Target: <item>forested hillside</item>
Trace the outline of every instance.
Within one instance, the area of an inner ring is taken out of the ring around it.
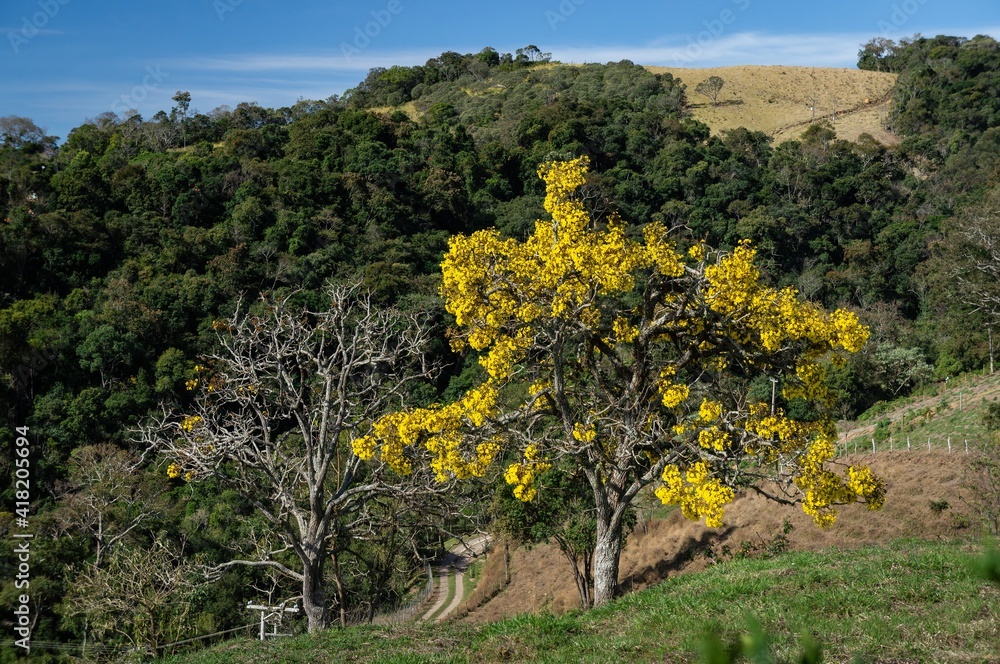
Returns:
[[[276,601],[298,592],[258,567],[219,568],[215,584],[199,586],[196,565],[220,565],[264,547],[264,522],[246,501],[215,483],[168,476],[166,460],[139,444],[135,429],[163,404],[190,405],[202,358],[218,351],[218,322],[264,293],[319,307],[328,280],[358,280],[379,303],[422,315],[433,324],[432,355],[444,371],[408,394],[413,403],[449,402],[482,372],[473,354],[452,352],[446,336],[453,321],[439,302],[440,264],[450,236],[489,228],[522,240],[542,214],[541,162],[585,155],[591,160],[584,204],[598,221],[617,211],[637,234],[646,223],[660,221],[676,237],[727,249],[751,239],[770,285],[791,286],[827,308],[848,307],[873,329],[868,345],[829,377],[846,418],[931,380],[990,366],[1000,296],[1000,47],[991,37],[941,37],[865,46],[858,66],[898,73],[886,126],[902,140],[890,148],[867,136],[844,142],[822,121],[810,126],[799,140],[776,143],[766,134],[739,127],[716,136],[689,114],[690,90],[673,78],[628,62],[578,65],[554,64],[540,51],[445,53],[422,66],[376,69],[345,95],[272,110],[249,103],[199,114],[195,97],[178,93],[175,106],[150,118],[104,114],[74,129],[61,143],[25,118],[0,117],[0,440],[14,441],[16,427],[29,427],[32,446],[32,594],[35,641],[159,645],[252,622],[243,605],[271,593]],[[461,527],[459,516],[483,525],[490,517],[482,499],[450,515],[447,510],[384,520],[384,530],[344,547],[336,571],[338,610],[360,614],[404,601],[447,530]],[[117,578],[147,572],[158,599],[125,620],[121,608],[139,602]],[[13,531],[14,485],[3,483],[0,534]],[[14,556],[7,549],[0,558],[4,578],[13,578]],[[0,474],[12,477],[14,455],[0,458]],[[0,602],[13,605],[14,589],[5,584]],[[387,500],[378,509],[396,515],[398,506]],[[153,569],[170,570],[169,580],[154,578]]]

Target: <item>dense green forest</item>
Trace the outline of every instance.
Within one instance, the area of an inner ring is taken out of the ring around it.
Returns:
[[[850,307],[873,329],[870,344],[832,376],[846,418],[931,380],[989,367],[1000,306],[1000,114],[1000,47],[991,37],[936,37],[864,45],[858,67],[898,72],[888,125],[902,140],[889,148],[864,135],[856,143],[837,139],[833,127],[817,122],[798,140],[775,144],[764,134],[742,128],[716,136],[688,115],[685,86],[630,62],[562,66],[531,46],[512,56],[487,48],[476,54],[445,53],[422,66],[376,69],[345,95],[272,110],[249,102],[204,113],[190,111],[198,100],[179,92],[175,107],[152,116],[104,114],[73,129],[62,143],[25,118],[0,117],[0,439],[13,445],[16,427],[29,427],[32,444],[32,594],[35,642],[165,643],[248,623],[246,601],[295,594],[259,568],[232,568],[210,586],[176,581],[199,565],[220,564],[236,554],[262,525],[249,504],[217,484],[167,477],[166,462],[137,443],[135,428],[162,403],[184,404],[201,358],[217,349],[214,321],[232,315],[241,296],[294,292],[302,302],[315,302],[329,280],[359,280],[381,304],[430,313],[437,326],[435,354],[446,370],[414,397],[425,401],[453,399],[480,371],[473,357],[452,353],[444,336],[449,322],[438,301],[440,262],[450,236],[495,226],[505,236],[523,238],[542,214],[543,187],[536,170],[546,160],[587,155],[592,163],[585,202],[599,220],[616,209],[636,233],[645,222],[660,221],[675,234],[727,249],[746,237],[756,244],[770,283],[790,286],[827,307]],[[395,520],[380,537],[347,548],[340,609],[364,612],[403,601],[445,533],[461,524],[431,513]],[[93,597],[113,594],[114,584],[86,570],[148,570],[158,567],[177,574],[150,610],[149,625],[125,623]],[[0,534],[13,530],[14,486],[3,483]],[[14,578],[12,543],[5,537],[0,562],[3,578]],[[0,459],[0,473],[13,476],[13,454]],[[5,584],[0,603],[13,606],[16,590]],[[483,522],[489,514],[470,508],[465,516]],[[8,613],[0,623],[11,634]]]

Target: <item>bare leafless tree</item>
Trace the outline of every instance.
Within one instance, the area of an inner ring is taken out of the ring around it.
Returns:
[[[993,334],[994,328],[1000,320],[1000,189],[994,189],[987,193],[983,201],[960,212],[951,225],[948,261],[952,263],[951,272],[959,287],[956,291],[961,301],[975,313],[980,313],[986,321],[989,343],[989,371],[993,374],[995,353]]]
[[[66,533],[86,533],[93,541],[95,555],[94,566],[100,568],[107,551],[153,520],[161,516],[163,510],[157,495],[158,486],[145,481],[139,458],[129,451],[108,443],[78,448],[70,455],[68,480],[58,485],[60,505],[54,510],[51,524],[56,536]]]
[[[236,564],[267,567],[301,583],[303,604],[310,632],[329,626],[328,600],[324,582],[325,566],[345,533],[360,538],[373,528],[369,506],[381,496],[390,495],[398,499],[440,493],[445,490],[419,462],[408,476],[393,475],[381,462],[364,463],[353,453],[352,442],[369,432],[374,419],[403,405],[412,384],[434,374],[424,354],[430,333],[418,317],[394,309],[377,307],[358,285],[331,285],[326,310],[315,312],[293,306],[293,296],[266,298],[252,312],[241,309],[227,320],[215,322],[221,350],[196,369],[199,377],[188,384],[196,395],[189,408],[165,407],[161,415],[140,431],[145,443],[165,453],[173,461],[167,473],[193,481],[213,476],[248,499],[270,524],[274,532],[262,537],[251,556],[224,564],[217,571]]]
[[[164,644],[181,639],[189,626],[192,594],[198,585],[194,564],[168,548],[159,540],[150,547],[118,546],[109,554],[101,568],[94,563],[85,563],[73,583],[67,603],[70,615],[85,615],[97,638],[110,634],[117,634],[125,638],[135,647],[148,649],[155,658]]]

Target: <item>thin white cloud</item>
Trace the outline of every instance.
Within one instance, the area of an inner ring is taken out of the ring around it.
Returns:
[[[62,35],[66,33],[61,30],[38,28],[33,27],[30,33],[30,37],[24,34],[24,25],[17,27],[4,27],[0,26],[0,34],[8,37],[8,33],[13,33],[18,37],[30,39],[38,35]]]
[[[276,54],[254,53],[167,60],[163,66],[172,73],[171,86],[189,90],[199,106],[232,105],[244,101],[256,101],[268,107],[293,104],[298,99],[325,99],[359,83],[370,68],[421,64],[447,50],[470,52],[459,47],[380,51],[374,43],[371,48],[348,54],[336,50],[305,54]],[[705,67],[735,65],[780,65],[854,67],[859,46],[879,33],[873,27],[871,32],[823,34],[771,34],[759,32],[737,32],[719,35],[664,36],[641,45],[607,45],[550,47],[554,59],[567,63],[606,62],[627,59],[639,64],[685,67]],[[976,34],[1000,34],[1000,28],[980,28],[973,29],[924,29],[924,35],[950,34],[972,36]],[[896,34],[887,35],[897,39],[921,30],[915,21]]]
[[[645,44],[594,45],[588,46],[571,45],[550,47],[554,59],[564,62],[606,62],[627,59],[639,64],[687,67],[703,67],[746,64],[755,65],[780,64],[784,65],[850,67],[856,64],[859,45],[879,34],[897,39],[919,32],[928,36],[947,34],[970,36],[977,34],[1000,34],[999,27],[951,28],[927,28],[915,21],[898,26],[898,32],[880,32],[876,23],[869,32],[814,34],[771,34],[760,32],[736,32],[714,36],[707,32],[660,37]],[[374,43],[370,48],[344,51],[344,48],[309,54],[278,54],[252,53],[167,60],[164,65],[171,70],[223,74],[241,73],[250,82],[273,84],[281,86],[294,84],[294,78],[274,79],[275,73],[285,75],[326,73],[357,74],[357,83],[370,68],[422,64],[448,48],[433,48],[401,50],[382,50]],[[250,77],[255,73],[272,75],[267,78]]]
[[[442,50],[428,49],[417,51],[394,51],[368,52],[356,49],[357,52],[349,51],[330,52],[319,54],[295,55],[267,54],[252,54],[172,60],[169,64],[178,68],[225,72],[266,72],[289,71],[309,72],[324,71],[365,72],[374,67],[390,67],[394,65],[423,63],[428,59],[440,54]]]
[[[738,32],[715,37],[708,32],[641,45],[599,46],[584,48],[573,46],[552,48],[553,57],[564,62],[603,62],[627,59],[639,64],[687,67],[702,67],[732,65],[782,65],[848,67],[855,65],[859,46],[878,34],[874,31],[863,33],[799,34],[767,34],[759,32]],[[925,36],[944,34],[970,37],[978,34],[1000,35],[1000,28],[980,26],[974,29],[932,29],[921,32]],[[919,32],[921,26],[913,25],[911,30],[881,35],[897,39]]]
[[[744,64],[777,64],[811,66],[846,66],[856,60],[859,40],[856,35],[771,35],[755,32],[742,32],[714,37],[706,31],[703,35],[692,35],[671,45],[611,46],[552,48],[553,57],[565,62],[603,62],[627,59],[639,64],[697,67]]]

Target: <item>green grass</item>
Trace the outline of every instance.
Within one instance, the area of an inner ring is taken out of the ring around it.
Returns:
[[[849,453],[854,451],[855,441],[859,452],[870,451],[872,434],[864,434],[858,437],[852,431],[859,425],[883,424],[875,433],[877,451],[887,451],[891,448],[905,450],[908,438],[912,449],[927,450],[929,439],[932,449],[946,449],[950,436],[953,452],[965,453],[965,441],[969,442],[970,451],[989,437],[982,420],[988,405],[997,399],[997,377],[966,374],[952,379],[947,389],[941,384],[929,385],[913,395],[890,402],[878,404],[859,417],[858,421],[847,428],[848,444],[841,449]]]
[[[392,627],[359,627],[262,643],[244,640],[167,661],[173,664],[206,664],[276,662],[457,662],[539,661],[559,662],[694,661],[706,626],[713,626],[727,641],[739,637],[755,619],[770,636],[779,661],[794,659],[801,633],[810,632],[822,643],[826,661],[877,661],[1000,662],[1000,590],[975,576],[968,557],[979,555],[983,548],[965,543],[904,540],[883,548],[873,547],[853,551],[795,552],[764,560],[734,560],[700,573],[680,576],[592,611],[553,615],[524,616],[479,626],[421,624]]]
[[[965,453],[965,440],[969,443],[970,451],[987,439],[987,432],[981,421],[984,408],[977,404],[959,411],[956,402],[953,409],[946,410],[928,418],[927,414],[922,414],[923,409],[913,411],[904,415],[899,421],[891,423],[882,439],[876,434],[876,450],[881,451],[906,449],[908,439],[913,450],[928,450],[928,440],[932,449],[946,449],[950,437],[953,451]],[[859,452],[871,451],[871,436],[865,436],[856,440]],[[846,448],[846,452],[853,452],[855,440],[851,439]]]
[[[483,567],[485,562],[481,557],[471,563],[467,568],[464,575],[463,602],[467,601],[474,591],[481,577]]]

